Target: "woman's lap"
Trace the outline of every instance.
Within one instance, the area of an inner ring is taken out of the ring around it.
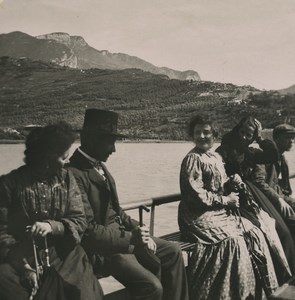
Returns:
[[[256,284],[255,281],[255,277],[246,245],[242,237],[236,238],[229,238],[217,244],[212,245],[208,245],[197,243],[189,263],[189,283],[192,299],[244,299],[251,295],[255,295]]]

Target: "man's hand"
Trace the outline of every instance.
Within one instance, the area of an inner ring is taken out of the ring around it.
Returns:
[[[156,253],[157,249],[157,246],[153,239],[150,237],[148,242],[147,245],[148,249],[149,249],[154,253]]]
[[[288,218],[293,215],[294,215],[294,211],[290,205],[282,198],[279,198],[279,205],[281,214],[284,218]]]
[[[136,228],[132,230],[131,244],[135,245],[135,246],[144,244],[148,244],[150,239],[149,230],[149,228],[145,226],[141,226],[143,227],[136,227]]]
[[[28,231],[29,229],[33,236],[38,236],[38,235],[43,237],[52,232],[52,228],[50,224],[47,222],[35,222],[32,227],[28,226],[27,225],[27,229]]]

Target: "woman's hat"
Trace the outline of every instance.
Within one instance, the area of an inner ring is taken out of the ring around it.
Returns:
[[[115,112],[106,110],[96,109],[87,109],[85,113],[83,128],[82,130],[85,131],[90,131],[95,132],[98,134],[105,135],[109,135],[117,137],[126,137],[126,136],[117,132],[118,116],[119,115]]]

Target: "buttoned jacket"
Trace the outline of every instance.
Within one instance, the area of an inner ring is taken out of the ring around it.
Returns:
[[[102,167],[108,182],[98,173],[88,159],[81,154],[77,149],[70,159],[69,169],[71,169],[76,179],[82,195],[88,227],[83,238],[82,244],[88,254],[99,254],[104,256],[119,253],[127,253],[130,245],[131,233],[130,231],[138,225],[138,222],[134,220],[124,212],[120,206],[116,189],[115,181],[103,163]],[[118,223],[111,221],[110,206],[121,219],[122,223],[126,230],[119,229]]]

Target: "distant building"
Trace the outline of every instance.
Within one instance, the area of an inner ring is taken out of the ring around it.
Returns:
[[[243,100],[239,98],[234,98],[236,99],[229,100],[227,103],[227,105],[234,105],[232,106],[241,105],[244,101]]]
[[[16,130],[12,128],[4,128],[3,131],[5,133],[13,134],[20,135],[20,134],[21,133]]]
[[[40,125],[34,124],[31,124],[24,126],[24,130],[28,130],[28,131],[32,130],[36,128],[43,127]]]
[[[206,97],[211,96],[214,94],[211,92],[202,92],[204,93],[200,93],[199,96],[202,97]]]

